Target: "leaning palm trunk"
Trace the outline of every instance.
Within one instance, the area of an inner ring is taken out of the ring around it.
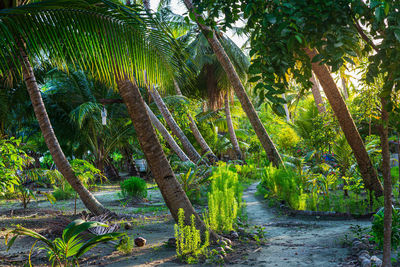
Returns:
[[[154,177],[156,182],[159,187],[166,204],[175,220],[178,221],[178,210],[183,208],[185,216],[185,223],[190,224],[190,217],[193,213],[195,217],[197,227],[203,231],[207,228],[196,212],[175,176],[167,159],[164,153],[161,145],[151,124],[150,116],[136,84],[126,77],[118,80],[118,89],[123,100],[126,105],[133,124],[136,130],[138,139]]]
[[[225,71],[230,82],[252,126],[266,153],[268,158],[276,167],[283,163],[281,158],[273,142],[264,127],[254,108],[237,73],[233,65],[221,44],[217,38],[215,33],[207,26],[199,22],[200,14],[196,14],[191,0],[184,0],[187,9],[195,14],[197,24],[203,33],[214,52],[219,62]]]
[[[311,89],[314,99],[316,105],[319,113],[325,113],[326,111],[325,105],[324,105],[323,101],[318,84],[315,78],[313,72],[312,75],[310,79],[310,82],[312,82],[312,87]]]
[[[243,158],[241,150],[235,133],[232,120],[229,103],[228,93],[226,93],[224,98],[225,106],[225,110],[227,125],[228,131],[230,138],[231,143],[235,153],[238,160],[242,160]]]
[[[202,161],[202,158],[190,142],[184,133],[174,119],[160,95],[156,88],[153,85],[153,88],[148,90],[150,93],[159,110],[172,132],[180,141],[184,150],[186,154],[190,159],[192,161],[196,163]]]
[[[382,185],[378,179],[376,171],[372,164],[363,142],[351,116],[337,86],[332,78],[328,69],[325,65],[321,65],[320,62],[312,63],[312,70],[316,75],[335,114],[343,131],[347,141],[352,149],[359,167],[366,189],[375,191],[375,196],[382,196],[383,192]],[[316,56],[317,52],[308,48],[304,48],[311,61]]]
[[[20,44],[20,57],[22,68],[23,77],[33,106],[35,115],[37,119],[45,141],[47,146],[58,169],[72,187],[78,194],[87,209],[96,215],[98,215],[109,212],[101,203],[97,201],[95,197],[87,190],[79,179],[75,175],[59,144],[54,132],[43,102],[34,74],[27,55]]]
[[[165,127],[164,126],[158,119],[147,104],[145,102],[145,109],[146,109],[151,121],[154,126],[160,133],[166,141],[171,148],[182,161],[191,161],[188,157],[182,150]]]
[[[195,121],[191,115],[187,114],[189,121],[189,126],[196,140],[200,146],[202,150],[202,153],[207,155],[207,157],[211,164],[212,164],[218,161],[218,159],[209,146],[202,135],[197,126]],[[178,85],[176,81],[174,79],[174,84],[177,96],[182,96],[182,94]]]

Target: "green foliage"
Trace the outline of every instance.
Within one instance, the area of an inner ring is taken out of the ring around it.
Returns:
[[[371,234],[373,238],[373,239],[378,245],[381,249],[383,247],[384,231],[384,208],[381,208],[374,216],[374,218],[372,224],[372,229]],[[391,240],[391,244],[392,248],[396,250],[400,245],[400,213],[399,209],[393,207],[392,212],[392,225]]]
[[[207,248],[209,245],[209,233],[207,230],[205,233],[204,242],[202,243],[200,230],[197,230],[195,224],[195,218],[193,214],[191,216],[191,225],[185,225],[184,223],[185,217],[183,209],[179,209],[178,214],[178,224],[174,225],[175,234],[176,242],[176,252],[179,257],[184,260],[190,260],[190,263],[195,263],[194,260],[196,260],[199,255],[203,255],[207,254]]]
[[[52,194],[53,196],[57,201],[62,200],[66,200],[74,198],[76,192],[75,191],[69,184],[67,184],[63,187],[60,187],[54,186],[54,190]]]
[[[294,128],[298,135],[302,138],[302,142],[307,146],[315,150],[322,152],[328,150],[329,145],[333,143],[337,134],[337,123],[334,116],[332,112],[328,110],[326,113],[320,114],[314,102],[310,100],[308,100],[304,109],[305,110],[300,111],[298,118],[294,122]]]
[[[116,249],[124,254],[131,254],[133,250],[134,246],[134,238],[132,238],[127,235],[126,235],[122,237],[119,243],[116,247]]]
[[[206,213],[205,218],[206,224],[212,229],[218,232],[227,232],[233,230],[238,214],[238,211],[242,204],[242,187],[239,183],[238,174],[230,170],[228,165],[225,163],[221,163],[218,167],[214,168],[212,176],[210,177],[211,183],[211,188],[208,197],[208,213]]]
[[[21,141],[12,137],[8,139],[0,139],[0,194],[4,194],[6,192],[13,192],[15,187],[20,185],[20,179],[17,174],[17,172],[22,172],[24,168],[29,161],[29,157],[19,148]]]
[[[306,209],[305,194],[303,194],[304,181],[301,176],[294,171],[288,168],[276,168],[271,165],[264,168],[264,170],[260,186],[268,189],[269,191],[265,197],[274,196],[280,199],[287,201],[292,208],[301,210]]]
[[[291,127],[287,126],[284,126],[277,135],[275,139],[276,140],[275,142],[278,148],[282,151],[288,152],[292,152],[295,147],[297,146],[300,141],[300,139],[296,132]]]
[[[177,175],[177,178],[186,194],[192,203],[193,202],[197,202],[199,201],[201,196],[201,192],[205,190],[205,186],[209,180],[209,179],[201,175],[203,173],[204,176],[204,172],[202,170],[203,167],[197,166],[193,171],[191,167],[186,173],[184,173]]]
[[[71,165],[72,169],[77,177],[86,185],[88,185],[93,184],[99,177],[100,181],[102,179],[107,179],[102,175],[101,171],[94,167],[92,164],[85,160],[79,159],[75,159],[71,161]]]
[[[145,181],[139,177],[130,177],[130,178],[123,181],[120,184],[122,196],[125,198],[143,198],[147,197],[147,186]]]
[[[125,234],[119,233],[109,233],[96,236],[86,241],[85,242],[81,234],[90,228],[99,226],[108,227],[106,224],[90,221],[89,223],[79,219],[70,223],[64,230],[61,238],[57,238],[53,241],[52,241],[41,235],[29,229],[19,226],[8,233],[6,239],[7,251],[11,247],[18,236],[29,236],[37,240],[30,251],[30,255],[37,242],[41,242],[44,243],[40,249],[46,250],[52,266],[58,265],[59,266],[72,266],[79,265],[78,261],[81,256],[99,244],[107,242],[112,240],[116,240]],[[29,263],[31,267],[30,257],[29,254]],[[13,237],[9,238],[11,234]]]

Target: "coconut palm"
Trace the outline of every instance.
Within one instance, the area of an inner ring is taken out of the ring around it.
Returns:
[[[221,65],[225,71],[230,82],[241,104],[263,147],[270,161],[276,166],[282,165],[282,160],[272,140],[266,131],[254,108],[254,107],[250,100],[230,58],[218,39],[216,33],[209,27],[202,23],[203,19],[200,14],[196,14],[193,4],[191,0],[183,0],[188,10],[194,14],[196,22],[212,48]]]

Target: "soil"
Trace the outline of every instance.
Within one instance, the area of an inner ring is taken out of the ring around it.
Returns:
[[[370,227],[370,220],[344,220],[309,217],[291,217],[283,214],[273,208],[269,208],[264,200],[255,196],[257,184],[252,184],[244,193],[243,197],[247,204],[248,219],[250,224],[264,226],[266,233],[266,241],[263,245],[256,242],[240,243],[233,247],[235,251],[226,258],[227,265],[243,266],[352,266],[346,265],[349,249],[343,245],[347,239],[351,240],[352,233],[350,227],[357,225],[364,227]],[[140,203],[127,203],[119,201],[117,186],[107,186],[94,194],[102,203],[116,213],[131,215],[127,221],[131,222],[133,229],[124,231],[133,238],[140,236],[147,240],[145,247],[135,247],[131,255],[125,255],[115,250],[114,244],[109,243],[101,245],[90,251],[82,261],[81,266],[183,266],[175,257],[175,249],[166,246],[167,239],[174,236],[174,222],[166,208],[161,195],[157,188],[150,190],[146,202]],[[17,202],[0,203],[0,230],[18,224],[39,232],[52,239],[59,236],[66,224],[79,216],[73,214],[74,206],[74,200],[60,201],[53,205],[43,200],[30,203],[27,210],[23,210]],[[19,237],[8,253],[4,243],[5,230],[0,235],[0,266],[20,266],[27,261],[27,255],[35,240],[28,237]],[[45,252],[34,251],[32,258],[33,266],[45,266],[47,262]],[[78,199],[77,204],[77,213],[81,212],[84,208],[82,203]]]

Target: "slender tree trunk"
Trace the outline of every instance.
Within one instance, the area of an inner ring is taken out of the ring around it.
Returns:
[[[269,159],[276,167],[283,163],[281,158],[273,142],[264,127],[255,110],[235,69],[224,49],[218,40],[214,32],[207,26],[200,23],[199,20],[200,15],[195,13],[193,5],[191,0],[184,0],[187,9],[195,14],[197,24],[207,39],[219,62],[225,71],[232,86],[249,120]]]
[[[154,85],[149,91],[160,112],[167,123],[173,134],[179,139],[186,154],[190,159],[193,163],[199,163],[202,159],[199,154],[190,142],[184,133],[174,119],[160,95]]]
[[[345,100],[347,100],[349,96],[348,97],[348,92],[346,84],[346,80],[343,78],[345,77],[341,77],[341,80],[343,92],[343,96]]]
[[[167,142],[172,149],[182,161],[191,161],[185,153],[184,153],[164,126],[158,119],[145,102],[145,109],[146,109],[152,123],[156,129],[160,132],[163,137]]]
[[[386,109],[386,100],[383,98],[381,98],[381,119],[382,124],[379,127],[381,139],[382,157],[382,173],[384,181],[384,229],[383,252],[383,266],[387,267],[391,266],[391,242],[392,220],[392,186],[391,182],[390,161],[390,155],[388,137],[388,113]]]
[[[109,212],[91,193],[88,189],[84,187],[82,183],[75,175],[59,144],[54,132],[43,102],[34,74],[27,55],[20,44],[20,54],[23,76],[34,110],[35,115],[37,119],[45,141],[48,148],[57,167],[57,168],[72,187],[79,195],[86,208],[96,215],[98,215]]]
[[[156,182],[159,187],[166,204],[175,220],[178,221],[178,209],[183,208],[185,215],[185,220],[186,224],[190,224],[190,216],[194,214],[198,229],[205,231],[206,227],[194,209],[174,174],[160,144],[156,134],[152,126],[148,110],[140,94],[139,89],[135,82],[131,82],[126,76],[118,81],[118,88],[122,98],[126,105],[130,116],[137,133],[137,136],[140,144]],[[215,233],[212,238],[216,238]]]
[[[358,164],[366,189],[373,190],[376,196],[382,196],[383,192],[382,186],[378,179],[376,171],[373,166],[360,135],[358,131],[343,99],[338,88],[337,87],[326,66],[317,62],[312,64],[312,69],[316,75],[335,114],[343,131],[347,141],[352,149]],[[317,52],[308,48],[304,48],[311,61],[317,53]]]
[[[225,106],[225,110],[227,125],[228,131],[230,138],[230,140],[237,158],[239,160],[243,160],[243,158],[241,150],[235,133],[233,124],[230,110],[228,93],[226,93],[224,97]]]
[[[318,83],[315,78],[313,73],[312,72],[312,76],[310,79],[313,85],[312,84],[312,88],[311,88],[315,103],[316,103],[318,110],[319,113],[325,113],[326,111],[325,105],[324,105],[323,101],[318,84]]]
[[[290,123],[291,121],[290,114],[287,103],[285,103],[284,106],[285,113],[287,122]],[[285,94],[282,94],[282,98],[286,100]]]
[[[193,118],[190,114],[187,114],[189,121],[189,125],[191,130],[193,134],[200,146],[202,150],[202,153],[206,154],[207,152],[207,157],[209,160],[211,164],[213,164],[218,161],[218,159],[209,146],[202,135],[197,126],[194,119]],[[182,94],[178,85],[176,81],[174,79],[174,84],[176,92],[177,95],[182,96]]]

